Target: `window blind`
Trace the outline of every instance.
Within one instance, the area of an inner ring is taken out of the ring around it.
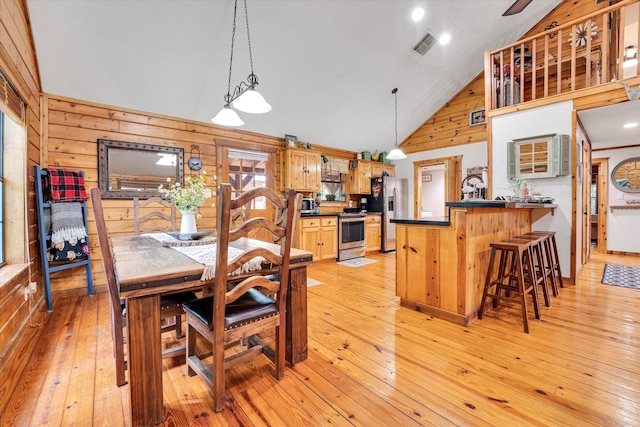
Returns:
[[[26,104],[15,88],[11,83],[2,69],[0,69],[0,105],[3,105],[3,110],[7,113],[11,115],[14,120],[22,124],[25,122]]]

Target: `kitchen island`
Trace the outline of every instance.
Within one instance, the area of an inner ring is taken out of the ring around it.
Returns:
[[[468,202],[448,202],[449,216],[423,219],[395,219],[390,221],[396,224],[396,295],[401,298],[401,305],[453,322],[466,325],[476,319],[481,300],[490,254],[490,243],[529,232],[533,221],[541,215],[551,214],[557,205],[532,203],[507,203],[503,201],[472,201]]]

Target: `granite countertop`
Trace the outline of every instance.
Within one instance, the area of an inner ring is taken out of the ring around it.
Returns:
[[[338,214],[338,212],[333,212],[335,213],[310,213],[312,214],[301,213],[300,216],[301,218],[314,217],[324,217],[337,216]]]
[[[471,200],[467,201],[447,202],[444,204],[448,207],[479,208],[549,208],[556,208],[557,204],[543,203],[517,203],[500,200]]]
[[[449,217],[445,216],[439,217],[430,217],[419,219],[399,219],[401,218],[395,219],[390,219],[390,223],[403,224],[429,225],[442,226],[449,226],[450,222]]]

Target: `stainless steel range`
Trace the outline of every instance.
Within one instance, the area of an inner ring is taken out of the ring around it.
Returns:
[[[338,214],[338,261],[342,261],[354,258],[365,256],[365,220],[366,214],[361,212],[359,208],[345,208],[343,213]]]

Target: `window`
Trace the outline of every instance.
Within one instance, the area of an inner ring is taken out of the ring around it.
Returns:
[[[232,197],[236,197],[249,190],[260,187],[266,187],[266,166],[268,158],[266,154],[229,149],[228,154],[228,182],[232,185],[233,191]],[[252,209],[265,209],[266,205],[264,198],[254,199]]]
[[[569,159],[570,135],[565,135],[551,134],[528,138],[516,139],[508,143],[508,174],[510,179],[517,178],[523,179],[534,178],[546,178],[567,175],[569,170]]]
[[[343,179],[343,174],[337,172],[321,171],[321,201],[346,201],[346,196],[345,187]]]
[[[4,72],[0,68],[0,134],[0,264],[26,263],[27,259],[28,245],[26,218],[26,202],[28,193],[26,178],[27,153],[26,132],[26,105],[16,88],[10,83]],[[4,162],[5,157],[10,161]]]

